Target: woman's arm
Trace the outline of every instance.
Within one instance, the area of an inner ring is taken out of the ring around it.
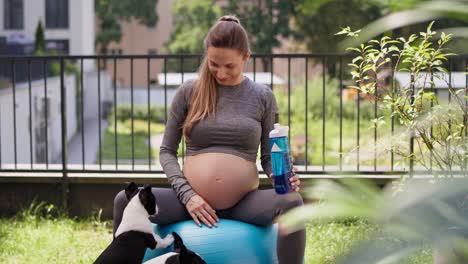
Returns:
[[[275,121],[277,122],[278,109],[275,97],[271,90],[268,88],[265,89],[264,104],[264,111],[261,123],[262,131],[261,140],[260,145],[261,143],[261,164],[264,171],[268,177],[272,172],[270,151],[269,142],[269,132],[273,129]]]
[[[201,222],[210,227],[217,224],[219,220],[214,209],[200,196],[194,191],[183,174],[177,159],[177,150],[183,135],[182,126],[187,114],[190,90],[194,82],[185,82],[178,90],[173,100],[169,117],[167,122],[162,144],[160,148],[160,162],[167,177],[172,187],[175,191],[179,199],[185,206],[188,212],[195,221],[197,225],[201,226]]]
[[[185,205],[192,196],[196,195],[183,173],[178,162],[177,156],[177,152],[182,136],[182,126],[186,116],[188,108],[189,90],[193,84],[193,82],[184,82],[178,89],[172,103],[164,134],[163,140],[160,149],[159,158],[161,164],[170,184],[175,191],[180,201]]]
[[[274,94],[269,90],[266,95],[265,110],[262,122],[261,150],[261,161],[262,167],[265,172],[269,178],[272,184],[274,184],[272,178],[271,156],[271,152],[269,144],[269,132],[274,128],[274,123],[279,122],[277,117],[279,112]],[[291,183],[293,189],[298,193],[300,189],[300,181],[299,176],[295,175],[289,179]],[[297,169],[293,166],[293,171],[294,175]]]

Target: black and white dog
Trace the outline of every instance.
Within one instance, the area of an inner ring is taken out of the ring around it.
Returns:
[[[192,251],[186,248],[181,237],[177,233],[173,232],[172,234],[174,238],[174,248],[173,252],[168,253],[152,259],[148,261],[144,262],[144,264],[207,264],[199,255]]]
[[[146,249],[165,248],[172,244],[174,240],[173,236],[169,235],[162,239],[157,235],[153,233],[152,223],[150,222],[149,217],[157,212],[156,199],[152,193],[150,185],[145,185],[143,189],[139,190],[135,183],[131,181],[125,189],[125,193],[129,202],[124,211],[121,223],[116,231],[115,236],[112,242],[101,254],[94,263],[97,264],[129,264],[133,263],[138,264],[142,263]]]

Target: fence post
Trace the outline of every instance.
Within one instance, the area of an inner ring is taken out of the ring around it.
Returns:
[[[67,163],[68,159],[67,154],[67,125],[66,118],[67,114],[66,107],[66,90],[64,76],[64,72],[65,66],[63,56],[60,59],[60,86],[61,108],[61,130],[62,142],[62,206],[64,210],[68,213],[68,195],[69,191]]]
[[[409,152],[410,151],[409,169],[409,173],[410,177],[413,177],[414,175],[414,132],[412,129],[410,132]],[[414,86],[415,81],[415,77],[412,73],[411,76],[411,83],[410,87],[411,89],[411,93],[410,104],[413,105],[415,98],[415,84]]]

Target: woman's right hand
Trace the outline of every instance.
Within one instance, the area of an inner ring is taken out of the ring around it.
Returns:
[[[209,227],[216,226],[219,219],[216,214],[215,210],[200,196],[196,194],[190,198],[186,205],[186,208],[189,213],[198,226],[201,226],[201,222],[202,222]]]

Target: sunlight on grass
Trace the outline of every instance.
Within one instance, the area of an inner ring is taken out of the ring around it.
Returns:
[[[141,160],[147,163],[148,159],[149,145],[147,144],[148,140],[148,125],[147,121],[141,120],[134,120],[133,127],[133,137],[132,134],[132,127],[131,120],[127,120],[124,122],[117,122],[117,137],[115,137],[114,131],[114,127],[111,123],[106,131],[103,140],[102,153],[103,163],[113,163],[115,159],[115,144],[117,141],[117,147],[118,159],[124,161],[119,163],[125,163],[124,160]],[[164,125],[156,123],[150,123],[150,130],[152,135],[157,134],[162,134],[164,131]],[[157,160],[159,148],[155,146],[151,146],[150,152],[152,161]],[[133,149],[132,146],[132,138],[133,140]]]
[[[61,218],[57,219],[42,219],[34,221],[28,220],[0,219],[0,263],[92,263],[104,248],[109,244],[112,239],[111,230],[108,222],[98,222],[87,220],[76,220],[68,218]]]
[[[375,233],[379,231],[378,227],[360,220],[351,220],[347,221],[342,221],[323,223],[312,223],[307,226],[307,234],[305,258],[305,263],[322,264],[332,264],[336,263],[340,260],[340,256],[351,251],[359,242],[367,239]],[[432,254],[432,250],[426,249],[410,257],[400,264],[429,264],[433,263]],[[384,235],[378,237],[381,241],[388,240]]]
[[[352,245],[357,242],[366,239],[376,228],[363,222],[349,223],[351,224],[331,222],[332,223],[326,223],[309,224],[307,230],[307,238],[306,242],[307,248],[305,255],[305,263],[336,263],[339,256],[349,251],[350,251]]]

